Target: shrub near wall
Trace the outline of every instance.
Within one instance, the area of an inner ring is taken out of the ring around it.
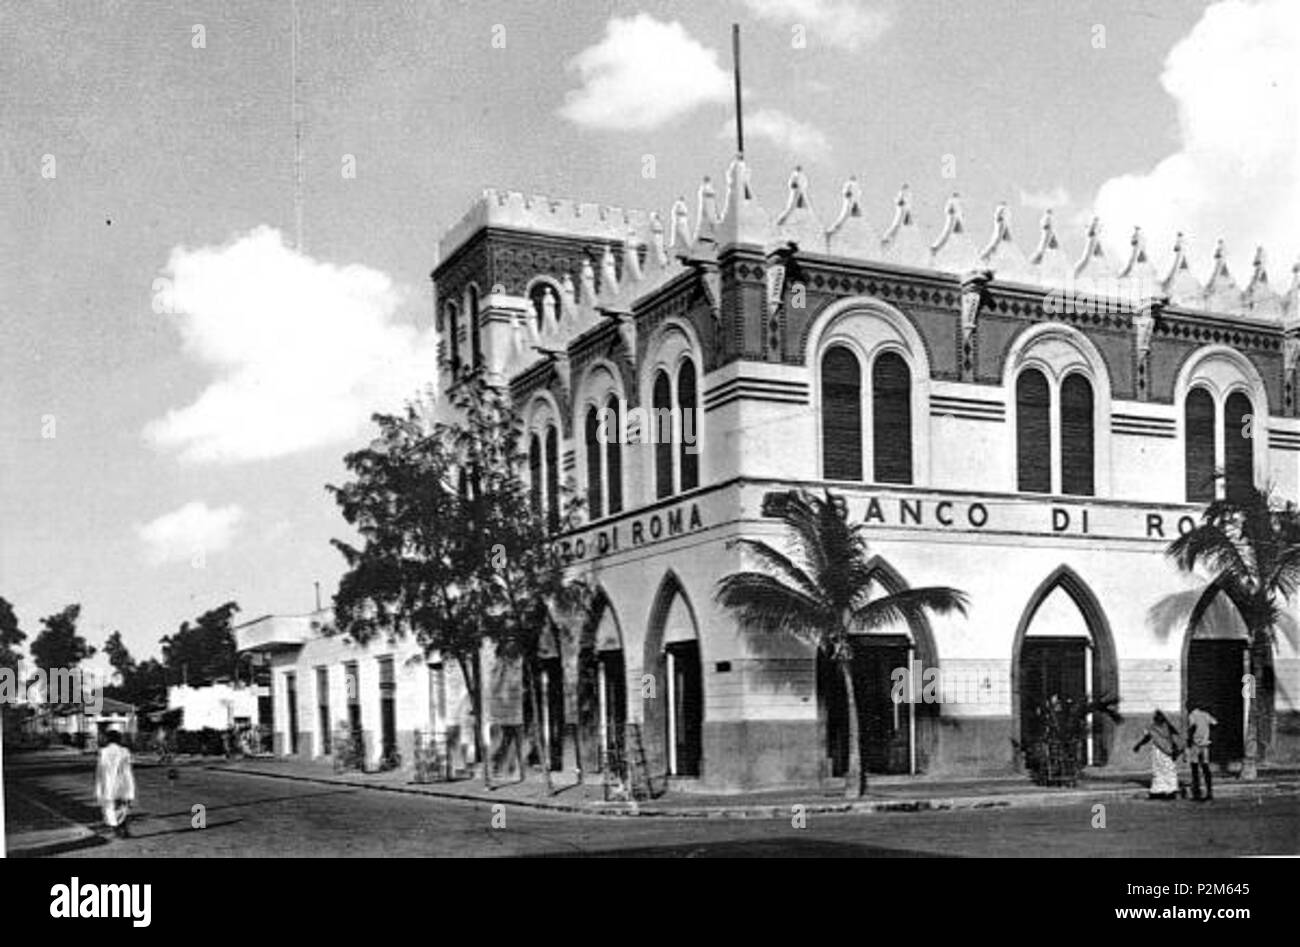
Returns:
[[[175,735],[175,752],[183,754],[206,755],[225,755],[224,731],[211,728],[204,728],[200,730],[178,730]]]

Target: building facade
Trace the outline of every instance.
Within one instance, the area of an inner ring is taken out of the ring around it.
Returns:
[[[1202,283],[1180,240],[1159,270],[1136,230],[1127,259],[1108,260],[1096,221],[1068,255],[1049,215],[1023,250],[1000,206],[988,237],[975,239],[954,196],[933,231],[919,225],[905,189],[890,220],[872,221],[850,180],[834,221],[817,219],[802,171],[792,174],[787,206],[770,215],[753,196],[743,162],[734,162],[720,196],[706,178],[694,214],[679,200],[665,221],[655,214],[488,189],[443,239],[434,274],[445,390],[471,365],[510,388],[527,424],[529,474],[537,502],[548,507],[566,480],[587,499],[586,524],[558,538],[573,570],[600,589],[598,613],[561,634],[549,662],[549,723],[555,735],[575,734],[579,756],[621,751],[680,784],[719,788],[803,785],[844,770],[844,696],[811,650],[790,641],[755,638],[713,601],[718,579],[752,564],[728,541],[745,536],[786,542],[763,499],[782,489],[835,490],[870,532],[881,590],[949,584],[970,594],[971,611],[862,637],[860,696],[872,772],[978,773],[1012,769],[1034,705],[1054,693],[1117,696],[1125,723],[1094,721],[1087,755],[1092,766],[1134,765],[1128,749],[1156,707],[1180,714],[1191,699],[1217,714],[1216,755],[1227,764],[1242,757],[1244,627],[1223,600],[1193,629],[1186,623],[1204,582],[1180,574],[1164,555],[1169,540],[1192,526],[1208,499],[1253,483],[1296,498],[1300,432],[1295,393],[1298,269],[1274,285],[1262,254],[1239,284],[1219,247]],[[1278,711],[1273,758],[1296,757],[1298,653],[1281,635],[1272,679],[1256,683]],[[930,701],[891,700],[897,669],[942,683]]]

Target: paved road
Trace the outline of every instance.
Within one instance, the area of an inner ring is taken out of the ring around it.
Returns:
[[[895,857],[954,855],[1206,856],[1211,855],[1300,853],[1300,796],[1271,794],[1222,800],[1209,805],[1139,800],[1106,804],[1106,828],[1093,828],[1091,806],[808,817],[806,827],[796,829],[789,820],[746,820],[585,817],[513,807],[494,814],[491,805],[181,767],[174,781],[158,768],[137,768],[140,802],[132,839],[106,841],[59,857],[155,856],[174,857],[272,856],[377,856],[624,855],[681,857],[785,855]],[[36,798],[61,813],[89,825],[95,824],[90,761],[71,757],[5,773],[7,792]],[[191,828],[193,805],[205,806],[207,828]]]

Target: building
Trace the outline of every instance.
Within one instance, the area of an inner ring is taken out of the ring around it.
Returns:
[[[1047,214],[1032,247],[1014,237],[1008,209],[997,208],[988,238],[977,239],[954,196],[935,227],[923,227],[904,188],[889,220],[862,206],[856,181],[847,182],[834,220],[818,219],[802,171],[792,174],[787,205],[770,214],[753,195],[743,161],[733,162],[720,197],[706,177],[693,216],[681,200],[665,220],[652,213],[488,189],[441,241],[434,279],[444,391],[473,364],[510,389],[526,420],[529,476],[537,503],[554,511],[560,482],[571,481],[587,498],[587,523],[558,538],[573,570],[599,587],[597,612],[558,637],[547,658],[545,714],[558,767],[626,757],[681,789],[804,786],[844,772],[845,697],[814,653],[798,643],[749,636],[713,599],[718,579],[750,565],[728,541],[743,536],[786,542],[764,499],[786,488],[835,489],[870,531],[880,589],[950,584],[970,594],[971,612],[863,636],[857,683],[870,772],[956,774],[1010,771],[1036,704],[1053,694],[1116,695],[1126,722],[1094,721],[1086,753],[1091,766],[1133,766],[1131,746],[1155,707],[1181,713],[1190,698],[1216,713],[1215,754],[1228,765],[1242,757],[1244,629],[1222,600],[1195,629],[1186,626],[1198,582],[1177,572],[1163,553],[1217,492],[1255,482],[1296,498],[1300,441],[1294,378],[1300,347],[1300,268],[1277,288],[1261,252],[1241,285],[1218,249],[1202,283],[1181,241],[1157,265],[1136,230],[1127,259],[1108,259],[1095,221],[1071,253]],[[310,634],[310,620],[264,619],[240,630],[240,647],[269,655],[278,752],[328,753],[326,722],[342,715],[367,732],[368,750],[465,717],[429,696],[459,686],[454,668],[438,677],[412,645],[360,648]],[[1257,683],[1278,710],[1273,759],[1300,756],[1300,655],[1282,640],[1272,679]],[[896,703],[890,687],[899,668],[942,674],[941,700]],[[521,716],[517,701],[495,700],[487,714],[494,749]],[[357,698],[344,697],[344,678],[358,682]],[[653,436],[667,417],[673,436]]]
[[[271,749],[275,754],[319,758],[333,757],[341,740],[357,735],[366,768],[375,769],[394,759],[407,768],[413,768],[417,746],[436,745],[445,771],[463,770],[474,757],[472,714],[459,672],[446,670],[438,658],[426,658],[417,642],[409,638],[392,643],[380,639],[361,646],[344,635],[332,634],[332,613],[324,610],[301,616],[264,616],[234,628],[238,651],[257,656],[258,720],[263,732],[273,734]]]
[[[187,685],[173,685],[167,689],[167,707],[169,711],[182,710],[182,728],[188,730],[214,729],[225,730],[255,723],[258,718],[258,694],[252,687],[224,682],[217,682],[203,687],[191,687]]]

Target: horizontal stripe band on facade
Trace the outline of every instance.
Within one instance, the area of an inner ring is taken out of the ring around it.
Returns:
[[[1129,429],[1117,427],[1112,427],[1111,431],[1113,435],[1156,438],[1163,439],[1176,439],[1177,435],[1172,432],[1161,431],[1142,429]]]
[[[1300,451],[1300,442],[1292,441],[1282,441],[1270,439],[1268,448],[1273,449],[1287,451]]]
[[[932,406],[930,417],[965,419],[996,422],[1000,423],[1006,420],[1005,415],[1000,413],[983,413],[955,410],[951,409],[937,410]]]
[[[955,407],[984,408],[1001,411],[1005,410],[1005,403],[997,400],[979,399],[945,395],[931,394],[930,399],[932,406],[941,404],[950,405]]]
[[[809,405],[809,398],[792,395],[780,394],[773,392],[736,391],[705,405],[704,409],[706,413],[736,401],[742,400],[782,404]]]
[[[1165,418],[1135,415],[1130,415],[1119,413],[1112,413],[1111,417],[1114,423],[1138,426],[1146,426],[1173,429],[1177,423],[1171,418]]]
[[[705,392],[703,400],[706,406],[711,402],[737,392],[752,393],[762,393],[783,396],[794,396],[806,400],[809,394],[809,386],[805,383],[774,382],[763,379],[737,378],[721,384]]]

